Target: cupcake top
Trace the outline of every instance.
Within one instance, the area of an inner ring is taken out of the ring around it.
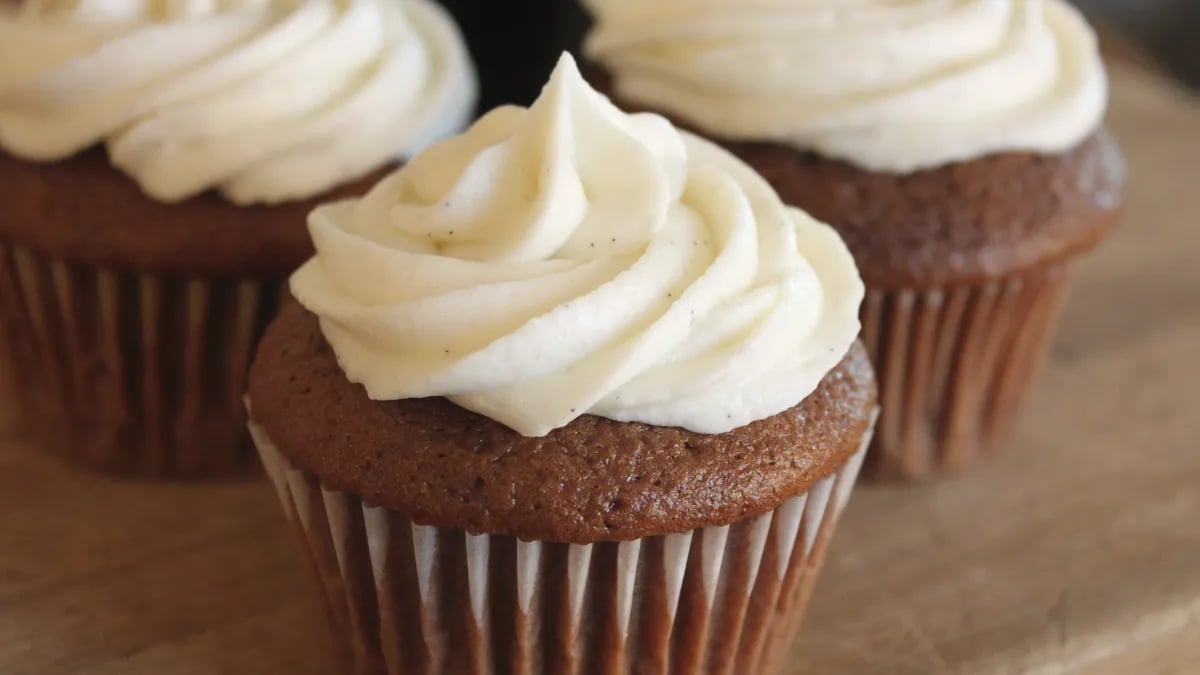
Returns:
[[[788,499],[808,492],[819,500],[830,494],[813,486],[845,466],[844,478],[854,476],[853,461],[867,436],[877,399],[870,361],[858,342],[812,392],[791,410],[722,434],[701,434],[678,428],[616,422],[587,414],[543,437],[525,437],[494,421],[439,398],[372,401],[362,387],[347,380],[320,329],[316,316],[289,300],[266,331],[250,372],[249,391],[255,432],[268,465],[280,461],[315,476],[325,490],[354,492],[367,505],[390,508],[423,525],[462,528],[474,533],[505,534],[533,540],[585,543],[633,539],[730,524],[773,510]]]
[[[1106,107],[1107,83],[1094,34],[1080,14],[1063,0],[755,0],[733,3],[722,0],[584,0],[597,21],[586,45],[587,54],[611,73],[618,96],[668,113],[724,140],[778,142],[878,172],[907,173],[1011,150],[1056,154],[1076,146],[1099,126]]]
[[[33,161],[52,161],[68,157],[98,143],[106,143],[112,162],[136,180],[148,195],[172,203],[214,188],[237,204],[272,203],[314,196],[348,182],[462,128],[469,121],[476,94],[474,73],[457,28],[443,10],[428,0],[175,0],[30,0],[16,9],[0,10],[0,146],[13,155]]]
[[[724,433],[795,407],[845,357],[859,330],[857,314],[864,290],[851,256],[832,229],[783,204],[769,185],[733,156],[651,114],[627,115],[587,86],[569,56],[564,56],[539,99],[529,108],[507,107],[494,110],[465,133],[428,148],[362,198],[321,207],[309,219],[317,255],[291,277],[292,294],[314,315],[348,380],[362,384],[373,400],[444,397],[529,437],[541,437],[586,415],[713,434]]]

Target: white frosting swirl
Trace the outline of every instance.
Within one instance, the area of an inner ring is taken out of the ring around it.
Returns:
[[[845,160],[868,170],[905,173],[1005,151],[1061,152],[1079,143],[1099,125],[1106,106],[1107,82],[1094,34],[1078,12],[1061,0],[657,0],[584,0],[597,20],[585,50],[613,74],[616,93],[630,100],[685,119],[712,134],[734,140],[771,141]]]
[[[835,231],[784,204],[769,186],[740,161],[707,141],[677,132],[665,119],[651,114],[626,115],[586,85],[570,57],[564,56],[538,101],[530,108],[495,109],[467,132],[429,148],[363,198],[322,207],[309,218],[317,255],[292,276],[291,290],[316,315],[347,376],[378,400],[443,396],[529,436],[541,436],[585,413],[718,434],[786,410],[800,402],[843,357],[859,331],[857,314],[864,290],[853,260]]]
[[[63,158],[106,140],[112,162],[136,179],[148,195],[163,201],[177,201],[215,187],[236,203],[276,202],[318,195],[462,129],[469,122],[476,95],[475,74],[456,26],[440,6],[425,0],[36,0],[9,16],[0,15],[0,146],[16,156],[43,162]]]

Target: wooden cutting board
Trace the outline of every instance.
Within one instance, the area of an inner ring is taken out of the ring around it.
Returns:
[[[1123,227],[1082,267],[1045,378],[1013,444],[1014,450],[961,479],[915,487],[862,487],[846,513],[788,675],[923,675],[947,673],[1093,673],[1101,675],[1167,675],[1200,673],[1200,104],[1152,75],[1120,68],[1114,74],[1113,126],[1127,151],[1132,173],[1131,203]],[[0,444],[0,675],[329,675],[322,624],[283,527],[273,493],[265,483],[187,487],[114,482],[69,470],[15,441]]]

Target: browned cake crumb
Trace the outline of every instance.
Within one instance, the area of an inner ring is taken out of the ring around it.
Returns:
[[[811,395],[793,409],[724,434],[712,435],[585,416],[543,438],[525,438],[504,426],[439,398],[373,402],[362,387],[346,380],[313,315],[292,300],[268,330],[252,368],[250,390],[254,418],[292,463],[319,476],[326,488],[356,492],[367,502],[401,511],[419,523],[548,541],[586,542],[631,539],[726,524],[767,512],[836,470],[858,449],[877,399],[873,376],[864,350],[857,344]]]
[[[0,153],[0,234],[52,257],[93,265],[202,276],[281,276],[290,272],[313,253],[306,226],[308,213],[319,203],[364,194],[390,170],[386,168],[317,198],[271,206],[238,206],[211,191],[173,205],[148,198],[134,181],[110,165],[103,148],[95,148],[80,155],[54,163],[32,163]]]
[[[774,144],[735,143],[728,146],[772,183],[785,201],[836,227],[854,255],[867,284],[877,287],[929,287],[999,277],[1076,254],[1095,246],[1112,225],[1119,201],[1122,171],[1120,160],[1110,137],[1097,134],[1066,154],[1050,156],[1022,153],[1008,153],[906,175],[873,173]]]

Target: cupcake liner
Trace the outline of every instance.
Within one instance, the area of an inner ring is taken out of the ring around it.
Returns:
[[[520,540],[512,536],[472,534],[461,529],[420,525],[395,511],[366,504],[356,494],[324,488],[317,477],[293,466],[252,421],[251,433],[307,563],[316,577],[342,662],[354,675],[419,675],[511,673],[517,675],[769,674],[777,671],[798,628],[803,610],[840,514],[850,496],[867,444],[836,472],[769,513],[724,526],[628,541],[584,545]]]
[[[864,475],[916,479],[960,471],[980,457],[994,451],[1005,438],[1032,389],[1043,366],[1068,285],[1070,268],[1068,264],[1058,264],[980,285],[924,289],[869,289],[862,311],[863,336],[877,373],[882,411],[864,470]]]
[[[20,422],[32,441],[74,462],[116,473],[177,478],[211,477],[235,472],[251,466],[254,455],[245,431],[245,412],[241,401],[254,346],[280,301],[282,280],[192,278],[95,267],[52,258],[6,241],[0,241],[0,369],[19,395]]]
[[[19,423],[18,398],[15,391],[14,375],[9,367],[0,362],[0,438],[7,438],[19,432]],[[0,330],[0,356],[9,351],[5,344],[6,334],[5,330]]]

